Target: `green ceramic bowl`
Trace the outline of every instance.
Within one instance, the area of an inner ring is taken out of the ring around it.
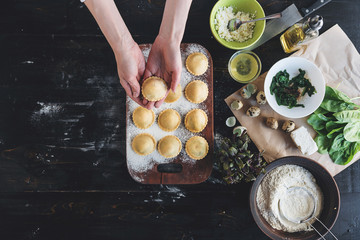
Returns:
[[[254,30],[253,38],[243,42],[230,42],[220,38],[215,28],[215,17],[217,12],[220,7],[227,7],[232,6],[235,12],[239,11],[251,13],[255,13],[255,18],[261,18],[266,16],[260,4],[255,0],[219,0],[214,6],[211,12],[210,17],[210,26],[212,33],[217,41],[227,48],[238,50],[243,49],[249,47],[258,41],[262,35],[264,31],[265,27],[265,20],[257,21]]]

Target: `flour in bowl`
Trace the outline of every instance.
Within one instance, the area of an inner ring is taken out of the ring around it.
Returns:
[[[276,168],[271,171],[265,176],[260,185],[257,192],[256,197],[257,206],[265,220],[275,229],[289,232],[308,231],[312,231],[310,224],[314,223],[316,219],[313,216],[318,218],[321,212],[323,203],[323,195],[312,174],[304,168],[296,165],[284,165]],[[309,222],[300,223],[300,221],[305,220],[310,218]]]

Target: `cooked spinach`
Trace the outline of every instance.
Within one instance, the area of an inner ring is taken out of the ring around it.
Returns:
[[[327,86],[325,96],[323,101],[319,108],[309,117],[307,121],[314,129],[318,134],[315,140],[318,147],[318,152],[322,154],[328,153],[331,159],[337,164],[344,165],[351,161],[355,154],[360,151],[360,106],[352,102],[350,98],[343,93],[337,90]]]
[[[297,101],[300,96],[304,96],[306,93],[311,97],[316,91],[315,87],[310,83],[309,79],[305,78],[306,71],[299,69],[299,74],[291,79],[288,77],[290,77],[286,70],[278,72],[273,78],[270,87],[270,91],[271,95],[275,94],[275,97],[278,105],[282,105],[286,106],[290,109],[294,107],[304,107],[304,104],[298,104]]]

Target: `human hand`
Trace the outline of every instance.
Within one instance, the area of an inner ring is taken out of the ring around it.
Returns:
[[[163,37],[159,35],[155,40],[153,44],[148,58],[144,75],[144,79],[155,75],[165,80],[170,88],[171,90],[175,92],[176,86],[179,84],[182,67],[180,48],[180,45]],[[154,106],[158,108],[164,101],[169,91],[169,89],[166,95],[163,99],[156,102],[149,102],[144,98],[143,103],[149,110]]]
[[[141,90],[139,82],[142,78],[145,70],[145,60],[142,52],[136,42],[132,41],[128,46],[120,51],[115,51],[115,56],[117,64],[118,74],[121,84],[125,90],[128,96],[140,105],[145,107],[145,104],[141,101],[140,96],[140,90]]]

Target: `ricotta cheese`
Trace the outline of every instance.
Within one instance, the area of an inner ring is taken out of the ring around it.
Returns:
[[[301,152],[306,155],[310,155],[314,153],[318,150],[318,148],[315,142],[305,127],[301,126],[301,127],[293,131],[292,131],[290,135],[292,139]]]

